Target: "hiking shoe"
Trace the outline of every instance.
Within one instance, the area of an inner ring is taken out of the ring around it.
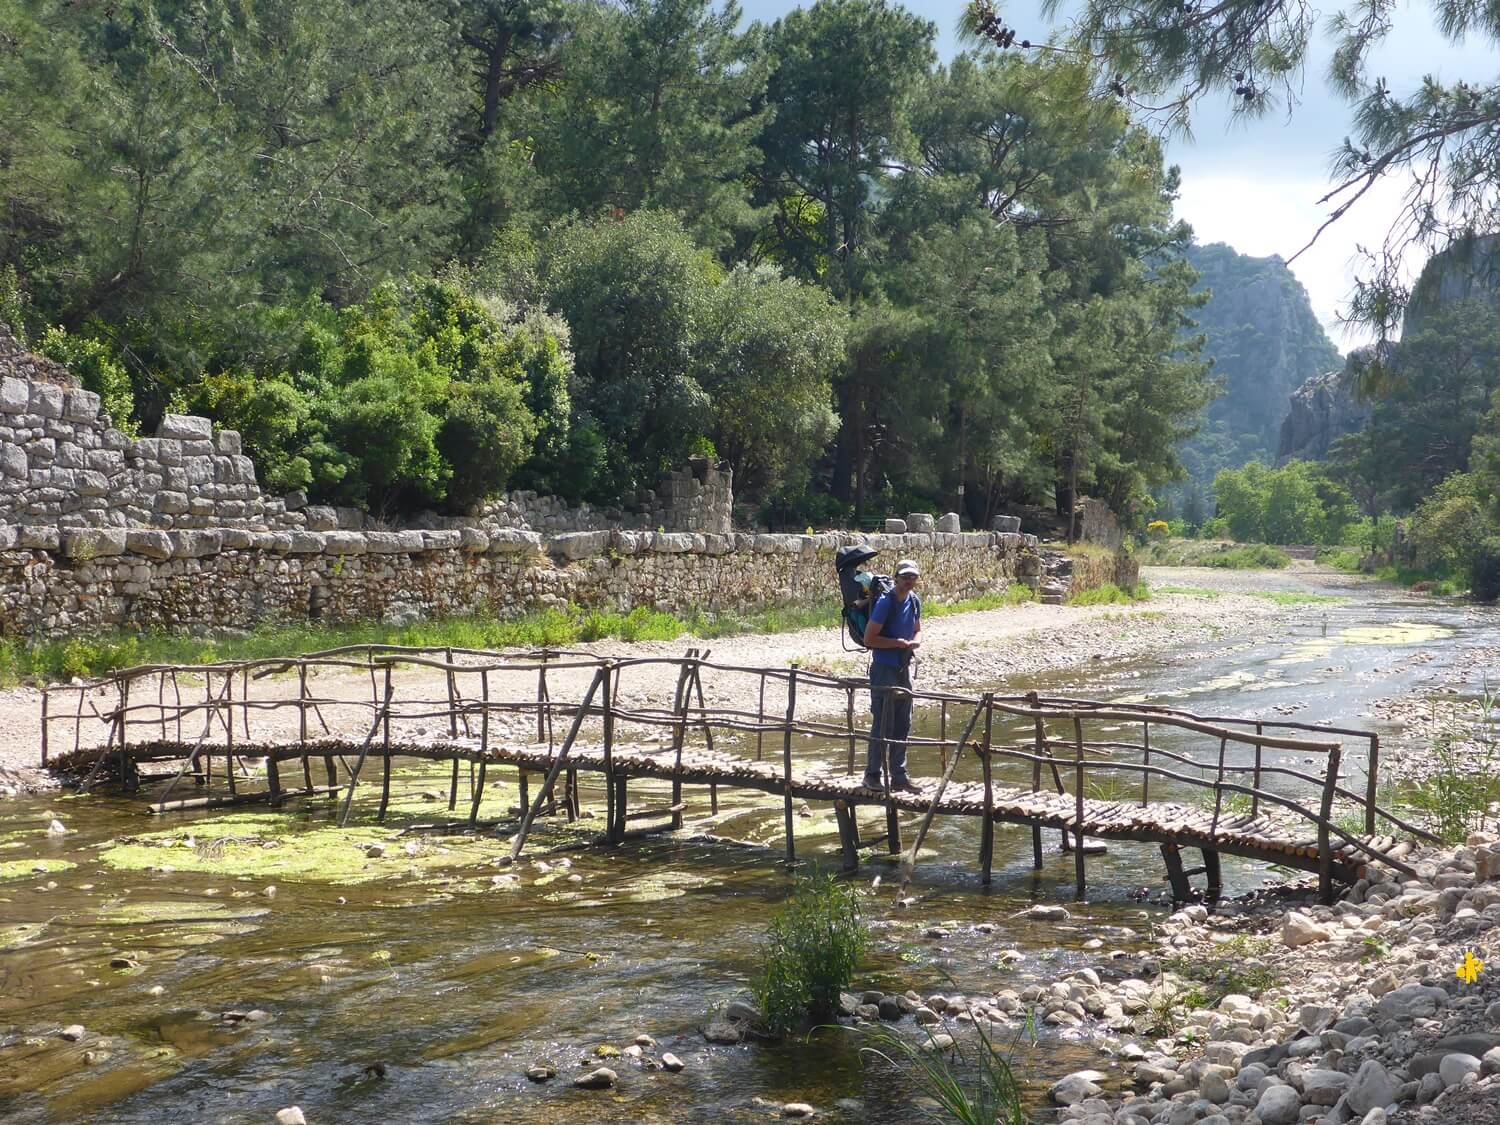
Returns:
[[[883,786],[881,780],[877,778],[873,780],[866,776],[862,781],[862,788],[878,792],[883,791]]]
[[[892,791],[920,795],[923,791],[909,779],[905,779],[902,781],[892,785]]]

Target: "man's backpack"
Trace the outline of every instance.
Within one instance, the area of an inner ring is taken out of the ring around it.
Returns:
[[[842,607],[841,614],[847,636],[857,648],[865,649],[863,637],[875,599],[894,589],[894,582],[889,576],[863,571],[863,566],[878,553],[862,543],[839,548],[836,554],[836,564]]]

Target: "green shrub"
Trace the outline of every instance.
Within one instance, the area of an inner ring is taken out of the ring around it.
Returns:
[[[1327,548],[1317,553],[1317,561],[1323,564],[1348,573],[1356,573],[1360,571],[1361,567],[1362,556],[1358,550],[1346,547]]]
[[[1476,550],[1469,569],[1469,579],[1471,595],[1481,601],[1492,602],[1500,597],[1500,536],[1490,536],[1482,541]]]
[[[1290,564],[1290,556],[1276,548],[1262,543],[1236,547],[1204,556],[1198,563],[1209,567],[1229,569],[1279,569]]]
[[[823,871],[797,878],[791,898],[772,921],[764,949],[764,969],[751,985],[769,1030],[782,1035],[801,1025],[806,1019],[827,1020],[836,1013],[841,990],[848,986],[868,943],[855,889]]]
[[[114,426],[133,436],[137,433],[134,417],[134,396],[131,381],[125,367],[107,343],[87,336],[71,334],[58,325],[47,329],[37,347],[39,353],[67,366],[86,389],[100,395],[102,411],[109,414]]]
[[[972,1061],[956,1042],[951,1051],[937,1050],[931,1030],[926,1042],[915,1042],[880,1024],[858,1032],[865,1043],[861,1051],[881,1059],[919,1085],[941,1108],[941,1116],[926,1114],[930,1119],[955,1122],[959,1125],[1026,1125],[1027,1119],[1021,1107],[1021,1090],[1008,1060],[986,1033],[982,1020],[972,1022],[978,1046]],[[1024,1031],[1035,1042],[1035,1022],[1029,1017]]]
[[[1096,588],[1080,591],[1069,596],[1068,604],[1080,606],[1126,604],[1136,601],[1149,599],[1149,591],[1143,583],[1132,589],[1124,589],[1113,583],[1106,583]]]

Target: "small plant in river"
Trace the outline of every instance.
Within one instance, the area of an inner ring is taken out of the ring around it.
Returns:
[[[854,888],[823,871],[797,878],[791,898],[773,919],[765,942],[763,971],[752,983],[752,990],[770,1031],[783,1035],[801,1025],[806,1019],[827,1020],[837,1012],[840,992],[849,984],[869,941]]]
[[[961,1125],[1026,1125],[1027,1119],[1021,1108],[1020,1089],[1007,1057],[985,1031],[981,1019],[971,1022],[978,1043],[971,1056],[956,1043],[951,1048],[941,1049],[933,1033],[925,1029],[926,1041],[913,1042],[881,1024],[858,1032],[864,1041],[861,1052],[879,1058],[914,1081],[940,1106],[940,1111],[928,1111],[929,1118]],[[1035,1043],[1036,1033],[1033,1012],[1019,1035]]]
[[[1167,958],[1162,963],[1163,972],[1174,975],[1191,984],[1178,991],[1168,1008],[1216,1007],[1225,996],[1232,994],[1255,996],[1278,984],[1281,977],[1265,963],[1271,942],[1249,935],[1237,935],[1227,941],[1216,945],[1209,951],[1186,956]]]

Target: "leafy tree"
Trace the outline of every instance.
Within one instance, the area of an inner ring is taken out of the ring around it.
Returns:
[[[1340,544],[1357,515],[1352,500],[1341,486],[1329,479],[1322,466],[1312,462],[1294,461],[1274,470],[1255,460],[1238,470],[1221,470],[1215,478],[1214,487],[1218,516],[1226,521],[1228,530],[1235,540],[1281,544]]]
[[[842,368],[848,317],[823,291],[780,276],[772,267],[736,267],[712,292],[699,359],[702,384],[714,403],[710,432],[715,450],[734,467],[736,492],[753,497],[805,486],[811,465],[821,456],[836,431],[837,419],[831,408],[831,377]]]
[[[581,9],[577,39],[571,46],[568,79],[560,94],[543,107],[536,131],[543,168],[551,187],[574,210],[590,216],[605,208],[623,211],[647,208],[675,213],[703,245],[724,246],[730,233],[751,226],[756,217],[748,202],[747,176],[759,158],[754,142],[769,112],[752,104],[761,101],[768,67],[756,48],[756,35],[737,32],[741,9],[731,0],[716,10],[710,0],[624,0],[619,8],[600,6]]]
[[[711,308],[711,290],[717,267],[692,241],[678,220],[659,211],[639,211],[618,220],[573,223],[557,231],[543,250],[542,274],[549,303],[569,323],[575,360],[574,420],[598,435],[604,450],[599,475],[584,486],[589,498],[612,501],[638,488],[654,486],[661,473],[678,466],[693,452],[711,424],[711,405],[698,376],[697,360],[702,330]]]
[[[804,277],[820,279],[840,298],[851,300],[867,290],[873,206],[881,185],[887,182],[911,144],[907,115],[912,98],[933,59],[934,25],[885,0],[818,0],[808,8],[795,9],[769,27],[766,48],[772,62],[765,99],[773,111],[761,137],[760,199],[775,209],[771,230],[763,234],[781,262]]]

